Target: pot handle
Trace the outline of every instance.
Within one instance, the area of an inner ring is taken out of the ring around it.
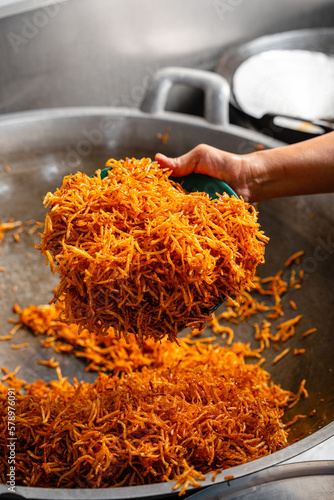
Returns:
[[[156,72],[152,84],[148,89],[147,93],[141,105],[141,110],[147,113],[158,114],[165,112],[168,95],[171,89],[174,84],[184,84],[190,87],[202,89],[204,93],[204,118],[209,122],[216,125],[225,125],[229,124],[229,108],[230,88],[228,83],[221,75],[204,70],[179,67],[168,67],[160,69]]]
[[[275,114],[267,113],[258,120],[259,125],[263,127],[267,127],[273,130],[274,127],[283,129],[294,132],[312,136],[316,137],[316,136],[333,131],[334,129],[333,123],[329,121],[323,120],[316,120],[312,121],[298,117],[287,115],[281,115]]]

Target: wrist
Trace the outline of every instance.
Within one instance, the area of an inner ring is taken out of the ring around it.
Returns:
[[[267,172],[268,166],[268,162],[264,151],[260,151],[241,156],[242,167],[244,188],[240,194],[247,202],[255,202],[263,200],[270,197],[269,193],[266,197],[266,193],[270,179]]]
[[[279,156],[280,155],[279,148],[275,149],[259,151],[247,154],[244,158],[244,167],[248,174],[248,180],[249,202],[258,202],[277,197],[284,196],[286,188],[286,178],[285,163],[280,161]]]

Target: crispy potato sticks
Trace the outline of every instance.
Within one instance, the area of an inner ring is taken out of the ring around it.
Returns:
[[[225,297],[238,296],[240,292],[251,287],[257,265],[263,262],[264,248],[267,239],[259,227],[256,210],[241,199],[224,195],[213,201],[206,193],[186,193],[180,186],[169,179],[170,174],[148,158],[142,159],[110,160],[106,163],[112,167],[106,178],[102,180],[99,172],[92,178],[81,172],[65,177],[61,188],[54,193],[47,193],[44,205],[49,208],[39,248],[49,261],[52,272],[60,274],[60,282],[55,292],[55,301],[64,296],[65,309],[62,320],[105,336],[112,325],[119,334],[134,333],[139,343],[149,336],[158,340],[167,335],[170,340],[175,340],[178,332],[186,327],[197,328],[209,320],[212,309]]]
[[[149,344],[142,348],[132,339],[142,358],[151,343],[156,350],[156,366],[142,366],[141,370],[115,375],[99,374],[95,383],[79,382],[70,383],[64,376],[47,384],[40,380],[23,386],[24,394],[14,372],[5,371],[6,384],[17,389],[15,400],[16,435],[16,483],[25,486],[65,488],[77,488],[118,487],[175,481],[183,494],[188,484],[195,484],[206,475],[262,457],[286,446],[288,432],[282,423],[284,409],[296,396],[271,382],[269,374],[258,365],[244,363],[249,351],[248,345],[236,343],[231,347],[224,347],[205,341],[180,338],[179,344],[163,340],[160,344],[149,338]],[[4,466],[0,471],[0,482],[6,482],[6,459],[9,452],[7,445],[7,387],[0,383],[0,461]]]

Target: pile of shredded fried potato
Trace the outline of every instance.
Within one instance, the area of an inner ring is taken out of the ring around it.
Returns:
[[[255,338],[260,344],[258,349],[252,350],[250,344],[234,343],[231,347],[214,344],[214,338],[180,338],[178,343],[148,338],[139,346],[133,333],[119,338],[111,327],[104,337],[84,330],[80,333],[77,325],[58,321],[63,302],[48,305],[31,305],[23,309],[13,306],[19,318],[7,341],[24,325],[35,335],[43,335],[42,346],[53,348],[58,353],[71,353],[86,360],[87,369],[101,372],[95,384],[70,382],[62,376],[59,363],[52,358],[48,361],[37,361],[56,370],[59,379],[47,384],[40,380],[30,385],[17,378],[18,367],[13,373],[3,367],[4,376],[0,385],[0,411],[4,418],[0,423],[0,456],[6,471],[6,410],[8,386],[16,390],[16,428],[20,453],[18,484],[33,486],[87,488],[136,485],[175,481],[173,488],[184,494],[189,485],[199,486],[208,473],[212,472],[214,477],[218,472],[276,451],[287,444],[288,428],[305,415],[297,415],[288,423],[282,424],[284,410],[296,405],[302,396],[308,398],[304,379],[296,395],[272,383],[268,373],[261,368],[263,352],[270,342],[285,343],[297,321],[293,319],[284,321],[275,335],[270,332],[270,325],[255,330]],[[261,303],[247,293],[239,306],[227,301],[225,309],[212,324],[213,331],[224,335],[231,330],[228,343],[233,339],[233,329],[218,322],[222,319],[235,323],[246,320],[258,312],[280,316],[284,314],[281,298],[289,286],[280,272],[273,276],[255,280],[257,293],[271,296],[273,305]],[[259,358],[255,365],[246,364],[248,357]],[[0,472],[0,481],[6,481],[5,474]]]
[[[119,335],[133,332],[140,344],[146,337],[176,339],[177,334],[186,327],[197,328],[203,327],[215,305],[225,297],[238,296],[242,290],[252,288],[255,271],[258,264],[263,262],[264,248],[267,240],[259,226],[255,209],[241,199],[224,195],[213,201],[206,193],[186,193],[180,186],[169,179],[170,172],[165,171],[147,157],[143,159],[109,160],[106,165],[113,167],[103,181],[99,173],[91,178],[82,172],[65,177],[62,187],[45,197],[45,206],[49,208],[39,249],[47,257],[53,273],[60,273],[60,282],[55,292],[55,301],[64,296],[65,304],[63,320],[104,336],[112,325]]]
[[[99,374],[95,383],[76,382],[71,384],[63,377],[46,384],[40,380],[23,386],[25,395],[20,388],[23,384],[7,371],[6,384],[17,389],[15,406],[16,426],[16,482],[23,485],[46,487],[103,487],[148,484],[175,480],[183,493],[190,483],[195,484],[207,474],[238,465],[274,452],[287,444],[287,431],[281,420],[285,407],[296,398],[291,392],[284,390],[272,382],[268,373],[258,365],[245,363],[245,357],[251,354],[247,345],[236,343],[229,349],[204,340],[179,339],[179,345],[165,340],[158,344],[151,339],[140,349],[133,338],[137,351],[157,347],[154,364],[128,373],[119,371],[118,375]],[[0,387],[0,439],[1,461],[6,464],[7,450],[7,389],[3,383]],[[0,476],[2,483],[6,480],[3,466]]]

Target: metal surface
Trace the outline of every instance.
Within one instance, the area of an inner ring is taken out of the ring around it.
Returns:
[[[282,145],[262,135],[233,126],[212,125],[207,120],[163,111],[154,115],[131,109],[89,108],[69,108],[12,114],[0,118],[0,166],[8,165],[11,172],[0,171],[0,220],[44,220],[42,197],[59,186],[64,175],[80,170],[92,175],[96,169],[103,168],[107,158],[154,156],[157,151],[176,157],[202,142],[236,153],[249,153],[261,142],[266,148]],[[259,270],[262,275],[275,274],[293,252],[303,249],[305,253],[302,265],[306,275],[302,290],[289,292],[284,299],[286,306],[292,297],[298,304],[298,312],[303,314],[302,329],[317,326],[318,332],[301,341],[297,335],[288,343],[292,347],[306,347],[305,356],[288,356],[275,366],[271,362],[276,351],[269,351],[264,367],[270,372],[275,383],[296,392],[302,379],[306,378],[309,396],[287,412],[286,419],[290,420],[297,413],[308,415],[316,408],[316,415],[299,420],[290,433],[290,446],[269,456],[231,469],[217,476],[216,482],[224,481],[224,475],[231,474],[237,478],[271,467],[310,449],[334,435],[333,367],[333,351],[334,297],[332,293],[334,239],[333,228],[334,208],[332,194],[275,200],[260,203],[260,221],[265,232],[271,239],[266,252],[266,264]],[[39,238],[24,231],[21,235],[21,241],[17,244],[9,234],[1,246],[0,263],[6,270],[0,274],[0,335],[9,332],[8,318],[13,318],[12,307],[16,302],[22,307],[29,305],[47,303],[51,298],[56,279],[45,265],[45,260],[34,247]],[[55,377],[54,371],[35,363],[40,359],[49,359],[52,354],[60,363],[63,375],[93,382],[95,373],[85,373],[83,362],[71,356],[62,356],[41,347],[39,337],[33,337],[27,330],[21,330],[14,338],[16,343],[28,341],[29,347],[14,351],[6,341],[1,344],[0,365],[12,370],[21,365],[19,376],[30,382],[42,377],[47,382]],[[94,498],[142,498],[170,496],[173,482],[151,486],[129,487],[94,491]],[[92,498],[92,490],[59,490],[17,487],[15,492],[24,498],[57,499]],[[245,323],[235,327],[235,341],[249,342],[256,347],[253,329]],[[168,143],[161,143],[161,135],[169,127]],[[0,484],[0,495],[7,492],[6,486]],[[212,484],[210,475],[202,484],[207,486]],[[208,328],[204,335],[213,335]]]
[[[147,88],[157,69],[169,65],[193,67],[213,70],[218,62],[224,47],[270,33],[286,30],[330,25],[334,18],[334,3],[330,0],[254,0],[170,0],[164,3],[153,0],[99,0],[92,5],[92,0],[0,0],[0,113],[64,106],[105,105],[138,107]],[[177,89],[170,105],[174,107],[192,109],[194,101]]]
[[[334,96],[332,83],[334,74],[334,28],[329,28],[317,29],[299,30],[260,37],[247,43],[235,45],[225,52],[217,67],[217,72],[227,79],[231,88],[231,101],[234,106],[250,117],[258,129],[269,127],[279,135],[280,129],[287,129],[293,137],[307,138],[311,136],[320,135],[333,129],[332,121],[334,117]]]
[[[212,486],[191,496],[191,500],[268,500],[268,498],[283,500],[314,500],[318,498],[322,500],[330,500],[334,498],[334,462],[315,462],[297,463],[292,465],[283,465],[267,470],[239,479]]]

